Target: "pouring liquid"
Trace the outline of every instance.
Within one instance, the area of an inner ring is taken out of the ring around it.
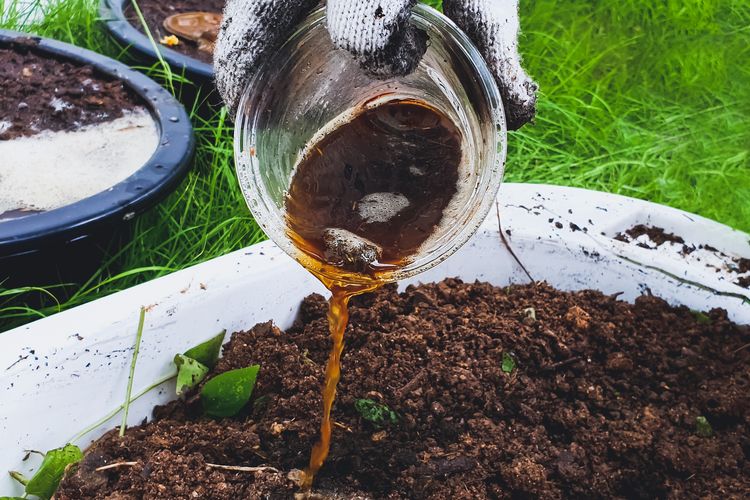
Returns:
[[[313,448],[310,461],[302,480],[302,491],[308,491],[329,453],[331,438],[331,412],[341,371],[340,362],[344,346],[344,334],[348,321],[348,302],[354,296],[374,290],[393,280],[389,276],[406,264],[438,227],[451,200],[456,196],[462,157],[461,132],[445,114],[424,102],[416,100],[392,100],[363,111],[313,144],[298,164],[285,200],[287,233],[301,254],[299,260],[333,293],[329,303],[328,317],[333,346],[327,364],[323,389],[323,414],[319,440]]]

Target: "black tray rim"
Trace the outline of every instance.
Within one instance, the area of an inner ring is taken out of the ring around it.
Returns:
[[[130,0],[102,0],[99,11],[100,17],[111,36],[121,45],[133,49],[141,58],[154,62],[160,60],[147,36],[139,31],[126,18],[124,14],[124,5]],[[165,47],[159,47],[158,51],[162,58],[174,69],[183,70],[186,77],[194,83],[214,80],[214,72],[212,64],[201,61]]]

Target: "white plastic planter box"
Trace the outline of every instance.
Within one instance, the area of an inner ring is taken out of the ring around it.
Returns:
[[[312,292],[326,293],[320,284],[269,241],[87,304],[0,335],[0,496],[18,494],[22,491],[4,472],[11,469],[31,473],[40,460],[34,455],[24,462],[25,450],[46,450],[57,447],[123,403],[140,306],[149,306],[135,378],[134,394],[171,371],[173,356],[225,329],[230,333],[272,318],[281,329],[290,327],[302,298]],[[483,280],[498,285],[529,282],[519,260],[533,278],[565,290],[592,288],[608,293],[622,292],[626,301],[648,292],[694,309],[725,308],[735,322],[750,323],[750,291],[732,283],[738,277],[724,269],[736,256],[750,257],[750,236],[712,221],[677,210],[624,197],[576,189],[538,185],[505,184],[499,195],[496,212],[491,213],[475,237],[448,261],[411,281],[429,282],[457,276],[466,281]],[[683,237],[687,244],[708,244],[726,255],[699,249],[687,256],[680,255],[681,245],[664,244],[654,251],[612,239],[615,235],[639,223],[658,226]],[[165,384],[131,405],[129,424],[134,425],[149,417],[151,408],[174,397],[173,384]],[[76,444],[83,447],[119,422],[115,418]],[[501,237],[502,233],[518,261],[512,256]]]

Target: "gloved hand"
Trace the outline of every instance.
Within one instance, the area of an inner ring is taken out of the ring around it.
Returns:
[[[328,30],[335,45],[352,53],[364,69],[377,76],[406,75],[415,69],[426,49],[425,36],[408,23],[411,9],[417,0],[328,0],[327,7]],[[233,116],[242,93],[254,70],[288,38],[296,27],[317,4],[319,0],[228,0],[214,55],[217,87]],[[465,31],[477,46],[494,74],[502,95],[509,130],[515,130],[534,118],[537,86],[523,70],[517,47],[517,38],[519,30],[518,0],[444,0],[444,12]]]

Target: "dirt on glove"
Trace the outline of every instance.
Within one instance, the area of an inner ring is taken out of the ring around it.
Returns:
[[[178,0],[172,1],[150,0],[139,0],[138,3],[149,30],[157,42],[166,36],[171,35],[163,27],[164,20],[171,15],[189,12],[213,12],[222,14],[226,0]],[[212,63],[212,54],[203,50],[199,50],[198,45],[191,41],[180,38],[180,44],[169,46],[168,48],[206,63]],[[123,10],[127,21],[140,31],[145,32],[142,24],[129,1]]]
[[[140,99],[121,82],[97,73],[93,67],[54,59],[35,53],[33,48],[38,44],[30,38],[13,44],[11,48],[0,48],[0,124],[6,122],[7,126],[0,126],[0,140],[8,140],[33,135],[45,130],[56,131],[74,130],[86,125],[110,121],[123,116],[123,111],[135,109],[140,104]]]
[[[543,283],[503,288],[449,279],[440,283],[409,288],[400,295],[393,286],[353,300],[339,393],[334,410],[335,425],[332,453],[315,484],[321,498],[422,498],[445,499],[522,498],[747,498],[750,493],[750,328],[731,323],[722,309],[700,314],[646,295],[630,304],[594,291],[562,293]],[[325,300],[314,294],[303,301],[297,323],[285,333],[268,323],[234,334],[213,374],[258,363],[262,365],[253,397],[241,416],[219,420],[203,418],[196,395],[156,409],[153,422],[129,429],[122,440],[113,431],[94,444],[81,464],[67,473],[56,499],[211,498],[291,498],[297,489],[288,472],[305,467],[320,422],[320,385],[329,348]],[[269,466],[275,469],[231,471],[216,466]],[[125,462],[98,473],[97,467]]]

